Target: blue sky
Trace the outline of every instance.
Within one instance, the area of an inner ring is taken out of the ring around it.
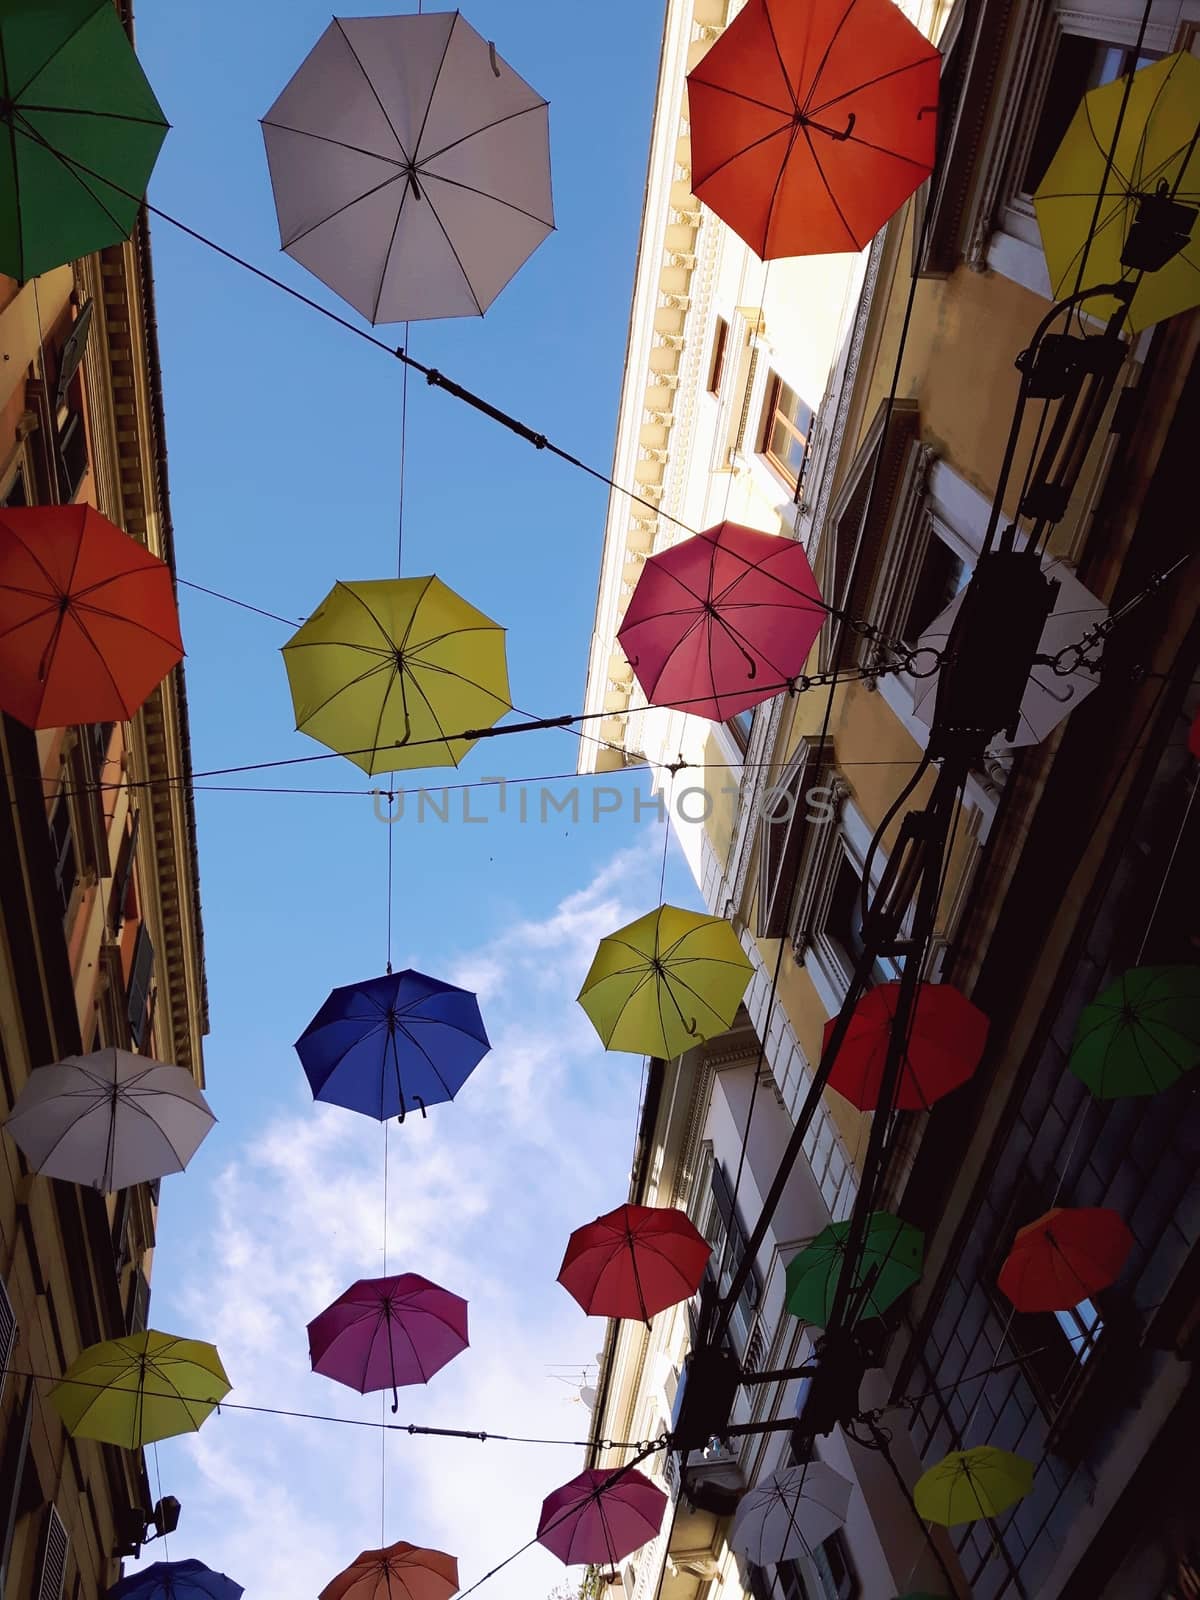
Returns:
[[[581,817],[520,818],[491,792],[474,798],[481,826],[409,813],[391,832],[396,864],[394,960],[477,988],[495,1048],[455,1104],[390,1132],[389,1267],[426,1273],[471,1301],[472,1347],[427,1388],[403,1393],[400,1419],[571,1438],[586,1434],[587,1416],[547,1364],[590,1361],[604,1336],[553,1281],[569,1229],[625,1198],[641,1062],[603,1053],[573,999],[598,936],[656,903],[663,832],[631,807],[592,825],[584,780]],[[332,986],[384,969],[387,830],[365,797],[237,794],[200,789],[197,800],[212,1020],[206,1072],[219,1124],[185,1176],[165,1184],[151,1323],[164,1330],[217,1340],[242,1403],[379,1419],[379,1397],[363,1399],[308,1372],[305,1324],[334,1294],[381,1267],[383,1134],[376,1123],[312,1104],[291,1045]],[[401,366],[160,223],[154,241],[179,574],[290,618],[309,613],[335,580],[391,576],[395,562]],[[599,11],[551,0],[475,0],[466,17],[550,102],[557,229],[481,320],[413,325],[412,351],[605,469],[611,454],[661,25],[661,5],[613,0]],[[420,383],[410,383],[404,570],[434,572],[507,627],[514,701],[542,715],[580,709],[605,509],[604,489]],[[150,190],[153,203],[341,311],[332,295],[281,254],[258,120],[328,23],[329,10],[308,0],[141,0],[138,49],[173,127]],[[196,1556],[237,1579],[252,1597],[314,1594],[380,1532],[380,1447],[377,1433],[225,1411],[195,1437],[158,1447],[163,1489],[184,1502],[170,1557]],[[468,1585],[533,1533],[542,1497],[582,1465],[577,1448],[431,1442],[404,1435],[388,1439],[386,1537],[449,1549]],[[313,753],[293,727],[278,624],[184,589],[182,604],[196,770]],[[441,781],[572,772],[576,741],[560,730],[483,744]],[[538,1550],[486,1586],[494,1600],[549,1593],[563,1569]],[[363,789],[348,762],[227,781]],[[695,902],[683,865],[671,861],[668,896]],[[646,777],[618,779],[631,798]]]

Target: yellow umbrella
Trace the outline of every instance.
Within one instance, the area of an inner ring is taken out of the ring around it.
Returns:
[[[339,583],[283,648],[298,728],[370,773],[437,765],[456,765],[476,741],[453,735],[491,726],[510,708],[504,629],[433,577]]]
[[[1085,262],[1080,289],[1131,278],[1137,283],[1126,327],[1135,332],[1200,303],[1200,229],[1188,244],[1200,198],[1200,59],[1180,51],[1134,73],[1123,117],[1120,112],[1127,85],[1125,77],[1088,92],[1084,97],[1033,198],[1054,297],[1063,298],[1075,291],[1081,261]],[[1088,301],[1087,310],[1098,317],[1110,317],[1119,303],[1111,297]],[[1180,248],[1158,268],[1151,263],[1171,248],[1171,237]],[[1121,121],[1111,168],[1105,169],[1119,117]],[[1102,193],[1095,234],[1087,245],[1098,198]],[[1163,232],[1157,241],[1150,237],[1150,224],[1161,222]]]
[[[213,1345],[150,1330],[90,1346],[81,1352],[49,1394],[71,1435],[135,1449],[162,1438],[198,1430],[231,1387],[217,1351]]]
[[[730,1027],[753,970],[729,924],[722,919],[664,905],[602,940],[578,998],[607,1048],[671,1058]]]
[[[969,1450],[952,1452],[921,1476],[914,1487],[913,1498],[918,1513],[925,1520],[947,1527],[998,1515],[1024,1498],[1032,1488],[1033,1464],[1014,1454],[991,1446],[980,1446]]]

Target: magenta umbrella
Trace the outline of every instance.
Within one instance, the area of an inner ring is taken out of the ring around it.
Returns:
[[[393,1412],[398,1410],[398,1387],[428,1382],[435,1373],[468,1346],[466,1301],[418,1275],[409,1273],[385,1278],[359,1280],[307,1325],[312,1370],[364,1393],[393,1389]]]
[[[567,1565],[615,1564],[659,1533],[667,1503],[667,1496],[638,1471],[620,1468],[587,1470],[554,1491],[544,1500],[536,1539]]]
[[[806,552],[794,540],[724,522],[647,559],[617,635],[650,705],[677,708],[721,722],[774,696],[785,685],[802,674],[826,613]]]

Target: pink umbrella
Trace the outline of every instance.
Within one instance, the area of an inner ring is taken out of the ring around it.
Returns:
[[[466,1301],[420,1276],[412,1273],[385,1278],[359,1280],[308,1325],[310,1357],[313,1370],[364,1393],[393,1389],[393,1413],[398,1409],[398,1387],[428,1382],[431,1376],[468,1346]]]
[[[806,552],[793,540],[724,522],[647,559],[617,635],[650,705],[673,707],[721,722],[776,695],[784,685],[802,674],[826,613]]]
[[[536,1539],[567,1565],[615,1564],[659,1533],[667,1503],[666,1495],[637,1470],[618,1469],[589,1469],[554,1491],[544,1500]]]

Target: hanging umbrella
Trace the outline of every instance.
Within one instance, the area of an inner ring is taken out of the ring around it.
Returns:
[[[667,1503],[666,1495],[636,1469],[587,1469],[544,1499],[536,1539],[568,1566],[591,1564],[614,1565],[659,1534]]]
[[[984,1518],[996,1517],[1024,1498],[1031,1490],[1034,1470],[1032,1463],[1012,1453],[991,1446],[981,1446],[969,1450],[952,1452],[920,1477],[913,1490],[913,1499],[921,1519],[948,1527]]]
[[[447,1600],[460,1588],[457,1559],[440,1551],[418,1547],[401,1540],[387,1548],[363,1551],[346,1570],[330,1581],[320,1593],[319,1600]]]
[[[557,1279],[589,1315],[639,1319],[646,1322],[659,1311],[691,1297],[699,1289],[712,1248],[684,1212],[674,1208],[625,1204],[571,1233]]]
[[[171,574],[166,564],[86,504],[0,509],[0,707],[34,729],[130,719],[183,655]]]
[[[824,1463],[813,1461],[776,1472],[749,1490],[740,1502],[729,1533],[730,1546],[755,1566],[768,1567],[808,1554],[844,1525],[853,1485]]]
[[[217,1350],[210,1344],[149,1330],[90,1346],[81,1352],[49,1395],[71,1436],[96,1440],[136,1450],[157,1440],[197,1430],[231,1390]]]
[[[4,1125],[36,1172],[110,1193],[183,1170],[216,1120],[192,1075],[182,1068],[110,1048],[33,1070]]]
[[[1050,1312],[1069,1309],[1112,1284],[1119,1275],[1133,1246],[1133,1238],[1118,1212],[1105,1208],[1056,1208],[1019,1230],[998,1277],[998,1286],[1019,1312]]]
[[[1057,667],[1043,663],[1033,666],[1021,701],[1018,733],[1012,743],[1000,737],[992,742],[996,747],[1014,748],[1038,744],[1100,683],[1098,671],[1074,652],[1060,659]],[[1052,610],[1044,626],[1037,653],[1040,657],[1053,658],[1079,644],[1089,629],[1108,620],[1109,610],[1075,578],[1069,567],[1062,561],[1053,561],[1045,568],[1045,577],[1059,583]],[[964,597],[964,589],[921,635],[914,656],[923,651],[944,652]],[[913,708],[917,719],[932,727],[940,671],[916,680]]]
[[[617,635],[650,705],[673,707],[721,722],[774,696],[786,682],[801,675],[826,613],[805,550],[794,540],[725,522],[651,557],[645,563]]]
[[[751,0],[688,76],[693,191],[763,259],[860,251],[933,170],[940,63],[938,52],[889,0],[813,0],[800,7],[786,0]]]
[[[295,1045],[316,1099],[382,1119],[451,1100],[490,1047],[474,994],[408,969],[333,990]]]
[[[409,1273],[377,1279],[358,1280],[307,1326],[312,1370],[363,1393],[393,1389],[393,1412],[398,1409],[398,1387],[428,1382],[437,1371],[468,1347],[467,1302],[417,1274]]]
[[[889,1213],[875,1212],[869,1217],[863,1248],[853,1279],[855,1318],[877,1318],[920,1279],[923,1257],[923,1233]],[[792,1259],[786,1270],[786,1309],[793,1315],[823,1329],[829,1322],[842,1269],[851,1225],[849,1220],[830,1225]]]
[[[24,281],[128,238],[168,126],[111,0],[55,0],[55,4],[7,4],[0,12],[0,214],[0,273]]]
[[[1193,233],[1200,193],[1200,60],[1184,50],[1134,72],[1131,85],[1124,76],[1085,94],[1033,198],[1054,298],[1062,298],[1080,289],[1131,278],[1136,283],[1126,324],[1134,332],[1200,304],[1200,265]],[[1119,308],[1113,297],[1087,301],[1088,313],[1107,319]]]
[[[504,630],[433,577],[338,584],[283,648],[298,728],[370,773],[438,765],[457,765],[476,739],[460,736],[468,730],[491,727],[510,708]]]
[[[894,1110],[927,1110],[938,1100],[969,1079],[979,1064],[987,1039],[988,1019],[952,985],[922,983],[918,990],[906,1055],[900,1075]],[[898,981],[877,985],[859,1000],[830,1074],[829,1085],[862,1110],[876,1109],[900,988]],[[829,1019],[823,1039],[827,1050],[837,1019]]]
[[[244,1593],[244,1588],[221,1573],[214,1572],[198,1560],[187,1559],[181,1561],[153,1563],[129,1575],[107,1590],[107,1600],[239,1600]]]
[[[578,998],[607,1049],[671,1058],[730,1028],[753,969],[726,920],[663,905],[601,941]]]
[[[1150,1095],[1165,1089],[1200,1062],[1200,966],[1174,965],[1130,969],[1080,1013],[1068,1064],[1071,1071],[1100,1099]]]
[[[553,228],[547,104],[457,12],[422,15],[335,19],[262,121],[283,249],[375,324],[482,313]]]

